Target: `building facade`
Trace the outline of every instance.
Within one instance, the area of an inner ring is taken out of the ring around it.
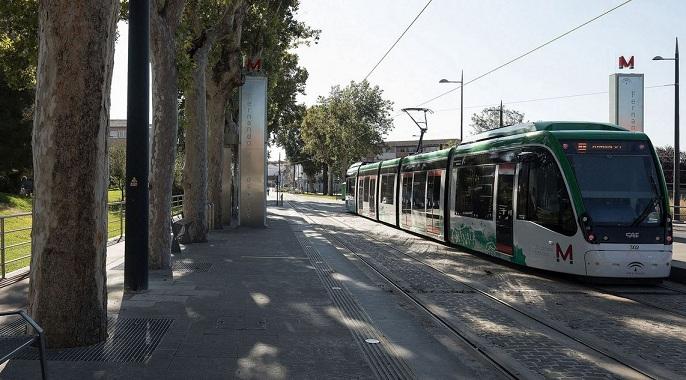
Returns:
[[[401,141],[385,141],[381,153],[375,156],[366,157],[363,161],[376,161],[387,160],[404,157],[415,153],[417,149],[418,140],[405,140]],[[426,153],[448,148],[456,145],[459,141],[459,139],[438,139],[428,140],[424,139],[422,145],[422,152]]]

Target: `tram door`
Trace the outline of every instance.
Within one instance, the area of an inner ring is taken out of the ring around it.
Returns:
[[[496,250],[509,255],[513,255],[513,196],[514,184],[515,164],[506,163],[499,165],[498,170],[496,204]]]

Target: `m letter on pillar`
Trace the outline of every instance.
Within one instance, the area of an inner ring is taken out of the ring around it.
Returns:
[[[257,58],[253,59],[248,58],[245,63],[245,67],[248,72],[257,72],[261,71],[261,59]]]
[[[632,69],[634,69],[634,56],[631,56],[628,62],[627,61],[624,56],[620,56],[619,59],[619,69],[627,68]]]

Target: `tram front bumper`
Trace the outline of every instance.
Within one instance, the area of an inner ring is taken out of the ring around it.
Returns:
[[[672,254],[671,250],[632,251],[628,250],[599,250],[595,251],[587,251],[585,254],[586,271],[588,276],[599,277],[646,278],[665,278],[669,276],[671,268]]]

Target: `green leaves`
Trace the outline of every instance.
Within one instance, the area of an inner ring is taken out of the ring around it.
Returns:
[[[492,107],[487,107],[479,113],[476,113],[471,116],[472,121],[471,125],[475,133],[479,133],[500,127],[500,106],[494,106]],[[523,122],[524,114],[515,110],[503,108],[503,126],[507,126],[517,124]]]
[[[38,53],[38,2],[34,0],[2,0],[0,4],[0,71],[4,76],[5,80],[11,88],[19,90],[34,88],[36,83],[35,79]]]
[[[371,87],[367,81],[358,83],[352,82],[344,88],[333,86],[327,98],[320,98],[318,104],[308,109],[302,124],[302,137],[304,144],[304,151],[312,156],[317,160],[331,166],[336,173],[343,173],[352,162],[358,161],[370,155],[380,152],[384,135],[389,132],[392,127],[392,120],[390,114],[393,102],[383,99],[381,89],[377,86]]]

